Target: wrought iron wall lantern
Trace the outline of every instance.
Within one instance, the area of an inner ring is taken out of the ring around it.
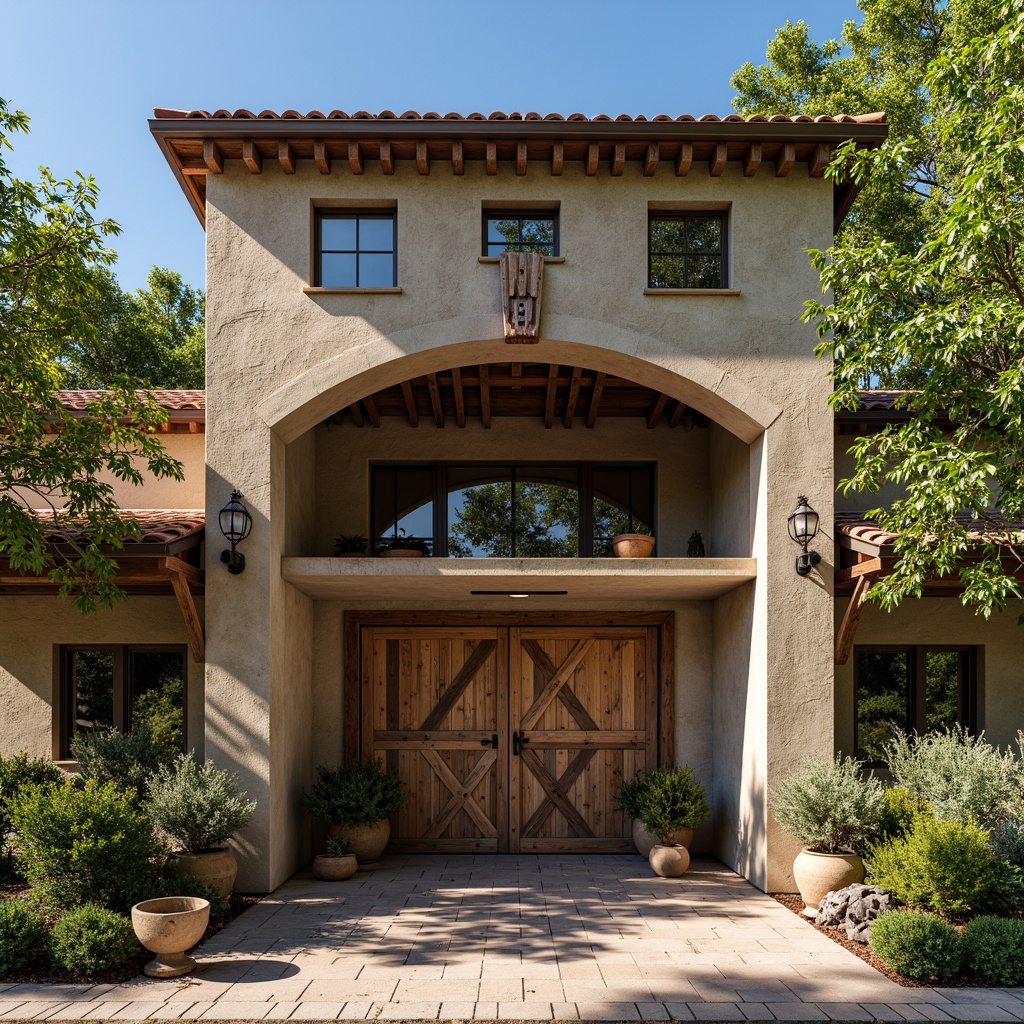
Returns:
[[[809,545],[817,535],[819,527],[819,515],[809,504],[806,496],[798,496],[797,507],[788,518],[788,529],[792,540],[802,546],[802,553],[796,557],[796,573],[801,576],[807,576],[815,565],[820,564],[821,556],[818,552],[808,550]]]
[[[227,565],[231,574],[239,574],[245,569],[245,559],[243,554],[236,550],[236,546],[249,535],[252,525],[252,517],[241,501],[241,493],[235,489],[231,494],[229,501],[219,513],[219,524],[221,531],[230,544],[230,549],[221,552],[221,562]]]

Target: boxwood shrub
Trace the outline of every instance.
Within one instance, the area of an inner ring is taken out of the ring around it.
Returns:
[[[47,931],[45,923],[39,914],[20,900],[0,901],[0,977],[20,969],[36,961],[46,943]]]
[[[963,940],[965,962],[967,966],[989,980],[1008,986],[1024,986],[1024,920],[981,915],[969,922]]]
[[[945,981],[957,975],[961,969],[963,953],[959,933],[951,926],[932,914],[907,909],[882,913],[872,924],[870,945],[890,968],[909,978],[915,979]]]
[[[141,950],[130,920],[125,916],[95,905],[85,905],[67,913],[56,924],[51,935],[51,956],[55,965],[78,977],[86,977],[122,968]]]

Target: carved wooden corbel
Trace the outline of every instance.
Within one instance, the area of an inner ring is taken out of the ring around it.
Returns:
[[[543,255],[534,253],[506,252],[499,256],[502,304],[506,344],[536,344],[540,340],[538,335],[543,281]]]

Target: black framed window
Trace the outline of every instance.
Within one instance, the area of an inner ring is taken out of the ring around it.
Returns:
[[[504,252],[531,252],[553,257],[558,255],[559,249],[558,212],[503,212],[486,210],[483,215],[483,255],[488,256],[497,256]]]
[[[75,645],[58,648],[59,668],[55,750],[58,760],[71,757],[71,741],[76,734],[113,728],[127,733],[144,722],[150,728],[158,748],[168,758],[186,749],[186,712],[187,648],[183,645]]]
[[[855,712],[855,745],[857,757],[872,764],[883,764],[883,748],[897,731],[925,733],[934,730],[949,730],[963,725],[974,732],[976,728],[978,648],[963,646],[856,646],[854,652]]]
[[[654,464],[536,463],[441,463],[373,466],[371,472],[371,516],[374,550],[385,548],[397,536],[424,541],[429,552],[440,557],[572,557],[612,556],[611,537],[617,533],[654,531],[655,473]]]
[[[726,217],[724,213],[676,213],[657,211],[649,214],[649,253],[648,286],[653,289],[700,288],[728,288],[726,256]]]
[[[316,214],[316,263],[315,286],[344,288],[353,287],[394,287],[397,283],[397,218],[394,210],[346,212],[323,210]]]

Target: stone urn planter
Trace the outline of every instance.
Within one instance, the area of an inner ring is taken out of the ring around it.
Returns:
[[[369,825],[364,824],[350,825],[333,822],[329,825],[328,834],[331,838],[346,839],[350,850],[360,865],[378,861],[386,846],[390,835],[390,824],[387,818]]]
[[[147,976],[159,978],[177,977],[191,972],[196,967],[196,959],[185,954],[186,950],[197,944],[205,933],[209,921],[210,901],[196,897],[165,897],[141,902],[132,907],[131,916],[134,931],[141,944],[157,956],[142,969]]]
[[[804,915],[813,919],[818,913],[821,901],[827,893],[862,882],[865,876],[864,862],[859,855],[852,853],[826,853],[803,849],[794,860],[793,873],[799,892],[805,904]]]
[[[680,877],[688,868],[690,861],[689,853],[686,848],[680,845],[667,845],[655,844],[652,849],[649,856],[649,864],[658,876],[667,878]]]
[[[652,849],[658,842],[657,837],[647,829],[639,819],[634,819],[632,826],[632,838],[639,854],[645,858],[649,858]],[[667,837],[671,845],[679,845],[684,847],[688,850],[693,838],[693,828],[683,828],[671,834]]]
[[[625,558],[649,558],[655,545],[655,537],[644,534],[621,534],[612,537],[612,548],[616,557]]]
[[[314,877],[320,880],[333,881],[348,879],[356,873],[358,864],[355,854],[350,853],[340,856],[332,856],[325,854],[317,855],[314,860],[313,869]]]
[[[165,874],[171,877],[191,876],[217,889],[225,899],[229,898],[238,870],[237,862],[231,850],[226,847],[197,853],[174,852],[168,857],[164,868]]]

